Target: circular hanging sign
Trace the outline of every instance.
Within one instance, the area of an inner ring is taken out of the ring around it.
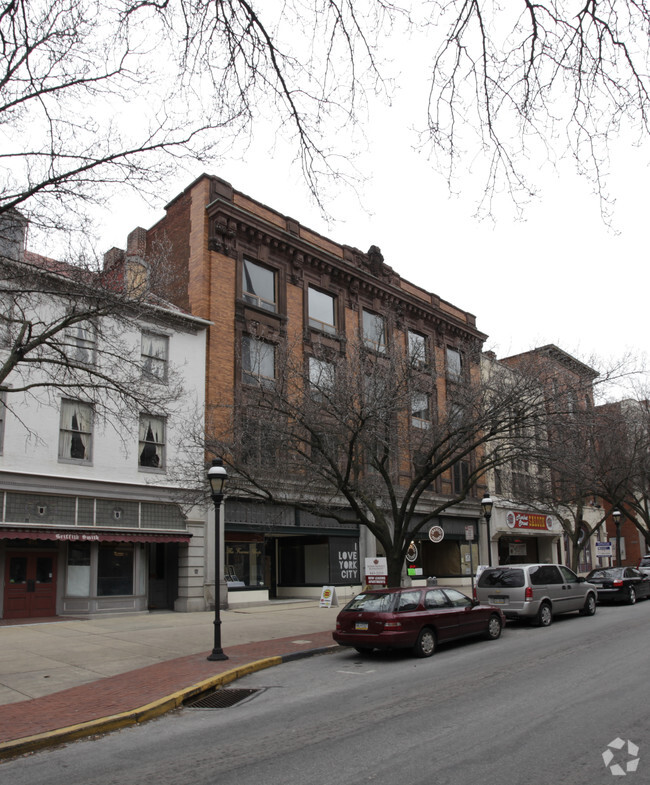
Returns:
[[[429,538],[432,542],[436,543],[441,542],[444,538],[444,531],[442,527],[437,525],[433,525],[429,530]]]

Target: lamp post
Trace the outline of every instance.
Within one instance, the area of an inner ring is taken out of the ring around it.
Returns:
[[[488,558],[488,565],[492,567],[491,546],[490,517],[491,518],[493,503],[488,491],[486,491],[481,501],[481,504],[487,527],[487,536]]]
[[[207,475],[211,490],[211,494],[215,509],[214,548],[215,581],[214,588],[215,607],[214,626],[214,643],[212,653],[206,658],[211,661],[227,660],[228,658],[221,648],[220,588],[220,509],[224,494],[228,476],[221,459],[212,459],[212,464],[208,471]]]
[[[614,508],[612,512],[612,516],[616,527],[616,553],[617,567],[621,567],[621,559],[620,536],[621,514],[619,508]]]

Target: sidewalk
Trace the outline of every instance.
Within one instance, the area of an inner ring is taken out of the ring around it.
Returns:
[[[82,620],[63,620],[0,627],[0,705],[0,752],[0,758],[144,721],[181,705],[188,697],[241,677],[247,673],[334,646],[331,634],[339,608],[320,608],[318,602],[273,602],[261,607],[222,611],[221,645],[229,660],[213,662],[206,659],[213,646],[213,613],[178,614],[163,612]]]

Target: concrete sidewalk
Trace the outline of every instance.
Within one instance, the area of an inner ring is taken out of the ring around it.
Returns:
[[[334,646],[331,635],[339,608],[321,608],[317,601],[272,602],[247,609],[222,611],[222,648],[230,659],[214,663],[205,659],[213,647],[213,613],[179,614],[168,612],[0,626],[0,705],[0,751],[0,758],[149,719],[177,706],[192,695],[226,683],[255,670]]]

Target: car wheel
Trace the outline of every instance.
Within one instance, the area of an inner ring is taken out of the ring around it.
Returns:
[[[627,599],[626,600],[627,604],[632,605],[636,603],[636,593],[634,587],[630,586],[631,587],[628,587]]]
[[[492,614],[489,619],[486,633],[486,637],[490,640],[495,640],[499,638],[501,634],[502,628],[502,622],[500,618],[496,614]]]
[[[541,604],[537,614],[536,621],[537,625],[543,627],[548,627],[552,622],[552,610],[550,604],[546,602]]]
[[[588,616],[593,616],[596,612],[596,600],[593,594],[589,594],[586,599],[583,609],[580,611],[581,615]]]
[[[371,654],[373,648],[367,647],[356,646],[354,647],[358,654],[362,656],[367,656]]]
[[[435,652],[436,646],[436,639],[434,631],[430,627],[425,627],[420,632],[414,647],[414,652],[416,656],[423,658],[430,657]]]

